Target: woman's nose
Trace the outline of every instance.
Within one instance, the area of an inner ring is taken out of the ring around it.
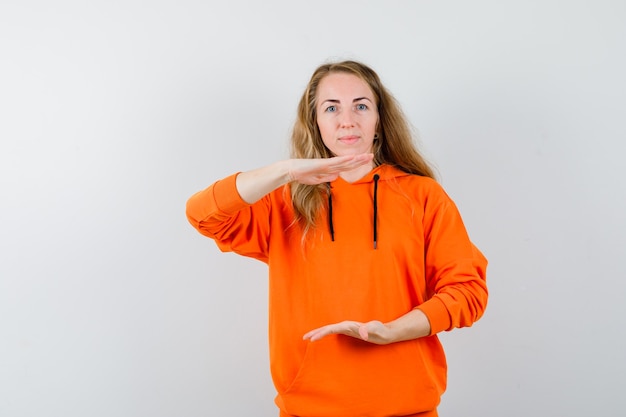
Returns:
[[[341,127],[349,127],[354,126],[354,117],[352,113],[350,112],[343,112],[341,116],[340,123]]]

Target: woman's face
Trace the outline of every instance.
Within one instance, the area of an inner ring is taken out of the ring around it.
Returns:
[[[374,138],[378,123],[377,103],[368,84],[356,75],[338,72],[327,75],[319,83],[317,94],[317,122],[324,144],[334,155],[338,156],[367,153],[371,152]]]

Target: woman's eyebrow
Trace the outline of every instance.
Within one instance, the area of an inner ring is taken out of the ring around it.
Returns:
[[[340,103],[340,100],[336,99],[326,99],[321,102],[321,104],[328,102],[331,103]],[[371,102],[373,101],[367,97],[363,96],[365,97],[358,97],[354,99],[353,98],[353,102],[357,102],[363,100],[367,100]]]

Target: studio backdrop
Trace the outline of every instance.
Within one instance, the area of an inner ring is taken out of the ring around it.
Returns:
[[[624,155],[626,151],[626,3],[617,0],[435,1],[138,1],[4,0],[0,12],[0,417],[124,417],[277,416],[267,348],[267,267],[262,263],[219,251],[212,241],[199,235],[185,220],[186,199],[219,178],[288,157],[288,141],[299,98],[314,68],[328,60],[357,59],[373,67],[398,100],[419,135],[420,148],[435,165],[441,183],[459,207],[471,237],[489,259],[488,280],[490,299],[486,314],[475,326],[441,335],[449,362],[449,386],[440,406],[441,417],[625,416],[626,342],[622,322],[626,314],[626,192]]]

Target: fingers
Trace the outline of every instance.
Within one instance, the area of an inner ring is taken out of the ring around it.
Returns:
[[[328,326],[326,326],[316,329],[315,329],[307,333],[303,336],[303,340],[309,340],[312,342],[319,340],[328,335],[333,333],[332,329],[332,325]]]
[[[372,343],[377,344],[385,344],[389,342],[385,335],[387,328],[381,321],[372,321],[364,323],[353,321],[345,321],[338,323],[324,326],[310,331],[303,336],[303,340],[308,340],[312,342],[317,341],[331,334],[338,334],[348,336]]]
[[[340,334],[357,338],[362,338],[360,334],[361,328],[365,326],[362,323],[351,321],[342,322],[324,326],[310,331],[303,336],[303,340],[309,340],[312,342],[319,340],[331,334]],[[365,337],[363,340],[367,340]]]
[[[349,330],[350,326],[349,322],[342,322],[324,326],[310,331],[303,336],[304,340],[316,341],[321,339],[331,334],[346,334]]]
[[[347,172],[369,163],[373,160],[373,154],[360,154],[358,155],[349,155],[329,158],[311,159],[295,159],[291,160],[288,176],[290,180],[312,185],[335,180],[342,172]]]
[[[363,165],[369,163],[373,160],[373,154],[369,153],[364,154],[354,155],[349,155],[330,158],[326,159],[329,163],[328,167],[338,172],[351,170]]]

